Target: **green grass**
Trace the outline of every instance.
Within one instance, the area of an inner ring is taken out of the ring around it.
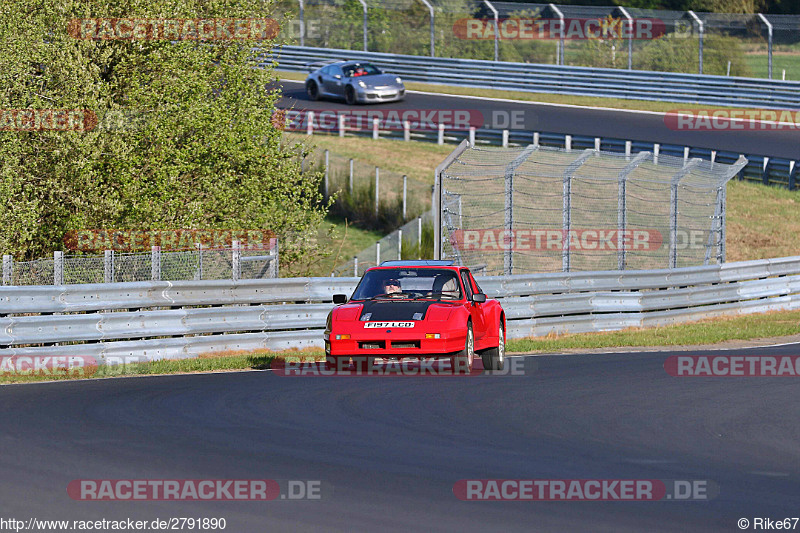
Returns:
[[[359,252],[372,245],[383,237],[383,233],[356,228],[344,220],[331,217],[327,217],[322,223],[318,232],[318,241],[322,248],[329,251],[330,255],[320,259],[318,263],[312,266],[311,276],[329,276],[334,267],[345,262]]]
[[[800,80],[800,53],[791,53],[785,54],[773,53],[773,79],[778,80],[782,79],[782,70],[786,69],[786,81],[791,80],[795,81]],[[768,78],[768,55],[764,53],[762,54],[745,54],[745,60],[752,73],[753,77]]]
[[[746,340],[794,335],[800,333],[800,311],[790,311],[756,314],[732,318],[721,318],[685,324],[646,329],[627,330],[612,332],[567,335],[550,337],[513,340],[507,341],[507,352],[557,352],[567,350],[582,350],[600,348],[629,347],[710,345],[732,340]]]

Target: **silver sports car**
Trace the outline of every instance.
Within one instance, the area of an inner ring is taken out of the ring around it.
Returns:
[[[322,64],[318,63],[309,66],[312,70],[306,81],[306,90],[310,100],[317,100],[322,97],[343,98],[348,104],[389,102],[401,100],[405,97],[405,87],[400,77],[394,75],[382,73],[378,68],[368,62],[358,61],[335,61]]]

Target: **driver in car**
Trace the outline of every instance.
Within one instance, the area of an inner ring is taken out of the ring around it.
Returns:
[[[392,294],[401,293],[401,285],[398,279],[391,278],[384,281],[384,294]]]

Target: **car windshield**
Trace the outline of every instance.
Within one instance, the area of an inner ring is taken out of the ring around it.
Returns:
[[[343,66],[342,69],[345,77],[355,77],[381,74],[381,71],[370,63],[359,63],[357,64],[352,64]]]
[[[423,299],[460,300],[462,295],[455,271],[441,269],[419,268],[404,268],[402,269],[377,269],[366,272],[362,278],[351,299],[356,300],[362,300],[382,298],[399,299]]]

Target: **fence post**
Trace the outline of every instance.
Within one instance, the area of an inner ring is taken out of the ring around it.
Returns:
[[[437,142],[440,146],[444,144],[444,134],[445,126],[443,123],[439,123],[438,126],[438,133]]]
[[[420,0],[429,10],[430,18],[430,56],[435,58],[435,32],[434,11],[433,7],[428,0]]]
[[[499,29],[498,25],[499,13],[492,4],[488,0],[484,0],[484,3],[489,7],[493,14],[494,38],[494,60],[495,62],[499,61]]]
[[[402,211],[403,222],[407,221],[406,220],[407,212],[407,175],[403,175],[403,197],[402,202],[403,206]]]
[[[344,137],[345,135],[345,118],[346,118],[344,114],[342,114],[338,116],[338,129],[339,137]]]
[[[410,142],[410,122],[408,121],[403,121],[403,129],[404,141],[408,142],[409,140]]]
[[[279,278],[279,242],[277,238],[270,238],[270,253],[273,257],[270,262],[269,269],[269,276],[272,278]]]
[[[399,228],[398,233],[398,246],[397,250],[398,256],[398,260],[402,260],[402,248],[403,230]]]
[[[349,191],[351,195],[353,194],[354,190],[354,160],[351,158],[349,161]]]
[[[240,278],[241,270],[241,256],[240,241],[234,240],[232,243],[232,280],[237,282]]]
[[[304,38],[305,34],[304,8],[304,0],[299,0],[299,11],[300,25],[299,30],[300,28],[300,45],[305,47],[305,42]]]
[[[54,251],[54,285],[63,285],[63,270],[64,266],[63,251]]]
[[[104,283],[114,283],[114,250],[104,250]]]
[[[375,166],[375,215],[377,219],[379,212],[379,167]]]
[[[725,262],[726,258],[726,204],[727,188],[724,184],[722,188],[721,209],[721,222],[720,241],[718,257],[718,262],[721,264]]]
[[[505,195],[504,216],[504,243],[507,239],[513,241],[513,232],[514,216],[513,212],[514,202],[514,174],[517,168],[537,149],[537,145],[529,145],[521,154],[506,166],[504,174]],[[504,246],[504,275],[513,275],[513,251],[511,246]],[[459,215],[461,215],[461,210],[459,205]]]
[[[379,119],[377,118],[373,118],[372,123],[372,136],[373,140],[375,140],[379,139]]]
[[[13,278],[13,256],[4,253],[3,258],[3,285],[11,285]]]
[[[680,180],[690,172],[692,167],[696,166],[702,160],[698,158],[686,163],[671,179],[670,210],[670,237],[669,260],[669,268],[676,268],[677,264],[677,247],[678,209],[678,189]]]
[[[376,265],[380,265],[380,250],[381,244],[380,246],[380,241],[377,241],[376,244]]]
[[[161,281],[161,246],[151,246],[151,281]]]
[[[354,277],[358,277],[358,257],[356,256],[354,256]]]
[[[329,150],[325,148],[324,155],[325,166],[324,173],[324,199],[327,200],[329,196]]]
[[[313,134],[314,111],[308,111],[306,117],[307,115],[307,135],[312,136]]]
[[[559,39],[557,51],[557,65],[564,65],[564,39],[565,21],[563,13],[554,4],[550,3],[549,6],[551,9],[557,16],[560,20]]]
[[[198,267],[195,273],[195,280],[203,280],[203,244],[199,241],[196,245],[198,256]]]
[[[573,175],[595,151],[586,148],[578,158],[568,165],[562,176],[562,271],[569,272],[571,267],[570,246],[571,214],[571,187]]]
[[[704,28],[704,24],[700,18],[691,10],[689,10],[688,13],[695,21],[698,25],[699,29],[699,54],[698,58],[699,62],[699,73],[702,74],[703,72],[703,44]]]
[[[647,158],[650,154],[649,152],[640,152],[632,161],[628,163],[624,169],[619,172],[618,179],[618,227],[617,238],[618,260],[618,270],[624,270],[626,262],[626,248],[625,233],[627,229],[627,198],[626,183],[629,176],[643,160]]]
[[[418,222],[418,255],[419,255],[418,259],[423,259],[421,258],[422,252],[421,246],[422,242],[422,216],[421,216],[417,218]]]
[[[622,6],[618,6],[617,9],[624,15],[627,20],[629,26],[628,45],[628,70],[632,70],[632,42],[634,31],[634,24],[633,19],[626,9]]]
[[[470,146],[475,146],[476,130],[475,126],[471,126],[469,130],[469,140]]]
[[[362,5],[363,11],[363,51],[368,52],[368,7],[365,0],[359,0]]]

